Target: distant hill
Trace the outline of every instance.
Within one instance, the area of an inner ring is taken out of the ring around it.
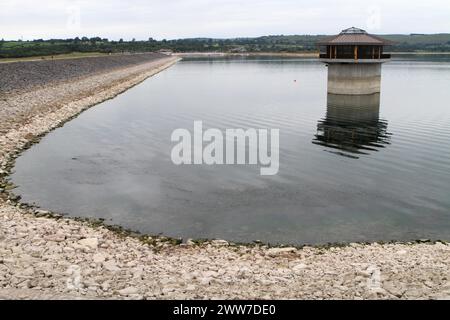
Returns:
[[[167,40],[158,41],[151,38],[145,41],[111,41],[99,37],[91,38],[59,39],[24,41],[10,41],[0,40],[0,58],[11,58],[55,55],[76,52],[98,52],[107,53],[130,52],[145,52],[166,49],[176,52],[287,52],[291,53],[317,50],[315,43],[327,35],[272,35],[253,38],[218,39],[202,38]],[[443,34],[421,34],[399,35],[380,35],[397,43],[389,49],[394,52],[450,52],[450,33]]]

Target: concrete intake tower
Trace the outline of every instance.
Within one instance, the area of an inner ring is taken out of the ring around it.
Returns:
[[[391,56],[383,52],[385,47],[393,44],[392,42],[370,34],[363,30],[353,27],[342,31],[339,35],[337,35],[323,40],[317,43],[320,48],[320,60],[328,65],[328,94],[357,95],[366,95],[380,93],[381,89],[381,67],[382,63],[389,61]]]

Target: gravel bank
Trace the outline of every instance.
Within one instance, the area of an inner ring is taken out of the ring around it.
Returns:
[[[116,299],[210,299],[214,298],[313,299],[419,299],[450,299],[450,245],[443,243],[375,244],[365,245],[357,244],[341,247],[319,248],[268,248],[264,246],[237,246],[220,240],[199,244],[189,240],[187,244],[175,245],[163,238],[133,237],[123,233],[110,231],[103,226],[79,221],[21,205],[18,198],[9,192],[10,186],[6,177],[16,156],[33,141],[91,106],[114,96],[174,63],[176,58],[166,57],[93,73],[45,86],[37,86],[32,90],[16,90],[12,93],[2,94],[0,101],[0,234],[0,298],[37,299],[87,299],[105,298]]]
[[[37,87],[43,87],[64,81],[68,81],[76,79],[80,77],[87,76],[100,72],[109,72],[118,69],[137,65],[148,62],[155,61],[167,56],[157,53],[145,53],[141,54],[115,55],[96,57],[47,60],[10,63],[4,64],[0,66],[0,94],[11,93],[17,91],[30,91]]]

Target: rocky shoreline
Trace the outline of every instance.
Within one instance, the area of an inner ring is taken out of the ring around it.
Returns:
[[[13,187],[7,179],[17,156],[47,133],[68,121],[90,107],[115,96],[175,63],[179,58],[150,55],[121,60],[117,57],[108,67],[107,56],[88,61],[78,61],[87,67],[84,72],[76,75],[70,72],[55,82],[51,76],[48,81],[29,80],[37,84],[29,87],[16,84],[18,77],[10,77],[9,90],[0,91],[0,299],[288,299],[450,299],[450,244],[441,242],[351,244],[344,246],[289,248],[270,248],[261,244],[238,245],[219,240],[200,242],[188,241],[182,244],[167,238],[133,235],[118,228],[105,226],[99,221],[80,221],[21,204],[19,196],[13,194]]]

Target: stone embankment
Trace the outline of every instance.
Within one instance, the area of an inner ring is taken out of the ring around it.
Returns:
[[[0,299],[237,299],[430,299],[450,299],[450,247],[447,243],[359,244],[321,248],[314,247],[292,248],[271,248],[261,245],[234,245],[220,240],[198,243],[190,240],[183,244],[176,244],[168,239],[131,235],[120,230],[111,230],[98,223],[80,221],[21,204],[19,196],[13,194],[13,187],[7,179],[15,160],[23,149],[36,142],[44,135],[93,105],[115,96],[176,62],[176,58],[152,54],[136,56],[89,58],[73,61],[0,64],[0,190]],[[1,75],[7,75],[6,80]]]

